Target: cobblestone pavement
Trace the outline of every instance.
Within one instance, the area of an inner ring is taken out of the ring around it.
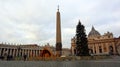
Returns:
[[[0,67],[120,67],[120,57],[118,56],[113,56],[112,58],[114,59],[100,60],[88,60],[74,61],[0,61]]]

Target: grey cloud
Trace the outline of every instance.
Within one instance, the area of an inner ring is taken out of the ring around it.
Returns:
[[[56,17],[57,5],[60,4],[61,20],[62,33],[63,45],[65,47],[70,47],[70,39],[75,35],[76,27],[76,26],[78,23],[79,18],[84,26],[85,26],[87,34],[88,34],[91,29],[91,26],[94,25],[99,32],[103,34],[104,33],[107,31],[113,32],[115,36],[115,37],[119,36],[120,32],[118,32],[120,24],[119,15],[120,17],[120,10],[119,6],[120,2],[119,0],[81,0],[80,1],[76,0],[68,0],[70,1],[65,0],[60,1],[54,0],[56,1],[40,0],[0,0],[0,27],[2,32],[0,34],[0,41],[6,42],[19,43],[37,43],[41,45],[43,45],[49,42],[50,44],[55,45],[55,41],[56,21]]]

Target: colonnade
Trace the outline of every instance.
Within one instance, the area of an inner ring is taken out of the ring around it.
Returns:
[[[27,57],[35,57],[40,56],[40,52],[41,50],[40,49],[26,48],[21,48],[7,47],[0,47],[0,56],[8,56],[8,55],[13,57],[17,57],[21,56],[22,58],[22,56],[27,55]]]

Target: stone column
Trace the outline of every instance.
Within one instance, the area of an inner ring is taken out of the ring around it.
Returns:
[[[36,57],[36,50],[34,50],[34,57]]]
[[[26,54],[28,57],[28,49],[26,49]]]
[[[92,47],[93,51],[93,54],[95,54],[94,43]]]
[[[24,50],[23,57],[25,53],[26,55],[26,49],[24,49]]]
[[[29,48],[29,57],[31,57],[31,50]]]
[[[38,56],[40,56],[40,50],[38,50]]]
[[[102,45],[102,53],[104,53],[104,44],[100,44]]]
[[[31,48],[30,56],[33,57],[33,50]]]
[[[16,57],[18,57],[18,49],[16,49]]]
[[[94,54],[96,54],[96,45],[94,43]]]
[[[2,56],[4,56],[4,48],[2,48]]]
[[[10,55],[10,48],[8,48],[8,55]]]
[[[38,50],[38,56],[40,56],[40,50]]]
[[[24,50],[23,57],[25,53],[26,55],[26,49],[24,49]]]
[[[4,50],[6,49],[2,48],[1,49],[1,56],[4,56]]]
[[[39,56],[39,50],[37,50],[37,56]]]
[[[25,49],[25,53],[27,56],[27,49]]]
[[[12,55],[13,57],[14,50],[12,47]]]
[[[35,55],[37,58],[37,51],[36,49],[35,52],[36,55]]]
[[[29,57],[29,50],[27,50],[27,57]]]
[[[13,49],[13,55],[11,56],[15,57],[15,49]]]
[[[2,48],[1,55],[2,56],[4,56],[4,48]]]
[[[4,59],[7,60],[7,48],[4,48]]]
[[[94,44],[96,45],[96,54],[100,53],[99,52],[98,49],[99,51],[98,46],[98,44]]]
[[[1,49],[0,47],[0,57],[1,55],[2,47]]]
[[[13,55],[13,51],[14,51],[12,47],[11,52],[12,57]]]
[[[15,53],[16,58],[17,56],[17,51],[19,50],[15,49],[16,50]]]
[[[36,58],[38,55],[38,50],[36,50]]]
[[[35,51],[35,58],[36,56],[36,49]]]
[[[106,45],[107,52],[109,55],[109,46],[107,42]]]
[[[19,57],[21,57],[22,49],[19,49],[18,54],[19,52]]]
[[[31,48],[31,57],[33,57],[33,50]]]
[[[33,57],[33,50],[31,48],[31,57]]]
[[[36,51],[38,51],[37,56],[39,56],[39,50]]]
[[[8,55],[12,55],[12,49],[11,48],[9,52],[11,53]]]

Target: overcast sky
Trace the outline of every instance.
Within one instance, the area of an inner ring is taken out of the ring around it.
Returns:
[[[58,3],[60,7],[61,17],[62,36],[62,41],[63,47],[69,47],[70,49],[71,43],[71,39],[74,35],[75,37],[76,29],[76,24],[77,26],[79,19],[85,27],[87,35],[90,32],[92,25],[94,26],[96,30],[98,30],[101,34],[102,35],[108,31],[113,32],[115,38],[120,36],[120,0],[0,0],[0,42],[14,43],[21,44],[35,44],[44,45],[47,43],[51,43],[49,44],[55,46],[56,40],[55,41],[56,35],[56,14]]]

